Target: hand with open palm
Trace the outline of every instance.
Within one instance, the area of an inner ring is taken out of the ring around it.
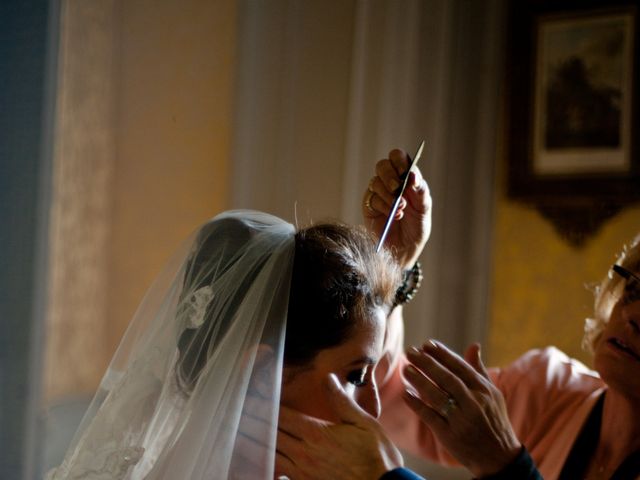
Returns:
[[[375,418],[366,412],[351,398],[347,395],[336,376],[332,373],[326,382],[332,409],[341,422],[335,423],[308,416],[295,410],[281,406],[279,418],[276,461],[276,478],[287,478],[297,480],[319,480],[334,479],[349,480],[378,479],[385,473],[403,465],[403,459],[400,452],[386,435],[382,427]]]

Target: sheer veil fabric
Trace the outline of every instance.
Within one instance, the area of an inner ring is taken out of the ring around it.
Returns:
[[[202,226],[185,242],[150,288],[136,313],[60,466],[48,473],[48,479],[259,479],[273,478],[286,320],[295,247],[293,225],[271,215],[250,211],[233,211],[219,215]],[[244,409],[246,397],[260,395],[264,410],[259,428],[253,426],[250,439],[240,432],[243,423],[252,413]]]

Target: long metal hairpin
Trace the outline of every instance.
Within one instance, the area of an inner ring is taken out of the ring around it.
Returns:
[[[403,194],[407,186],[410,172],[417,163],[421,156],[426,142],[422,140],[413,159],[409,158],[409,167],[403,176],[401,186],[395,191],[395,199],[392,205],[392,207],[387,218],[382,232],[376,248],[376,252],[380,251],[388,234],[401,200]]]

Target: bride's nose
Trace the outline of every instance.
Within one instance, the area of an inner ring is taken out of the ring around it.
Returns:
[[[359,396],[357,402],[364,410],[375,418],[379,418],[381,411],[381,407],[380,400],[377,387],[374,382],[370,382],[372,383],[366,388],[362,389],[363,390]]]

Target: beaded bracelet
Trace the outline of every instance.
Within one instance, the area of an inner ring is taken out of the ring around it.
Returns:
[[[409,303],[413,299],[421,284],[423,277],[421,265],[419,261],[416,261],[412,268],[403,272],[403,282],[397,290],[394,302],[394,307],[400,305]]]

